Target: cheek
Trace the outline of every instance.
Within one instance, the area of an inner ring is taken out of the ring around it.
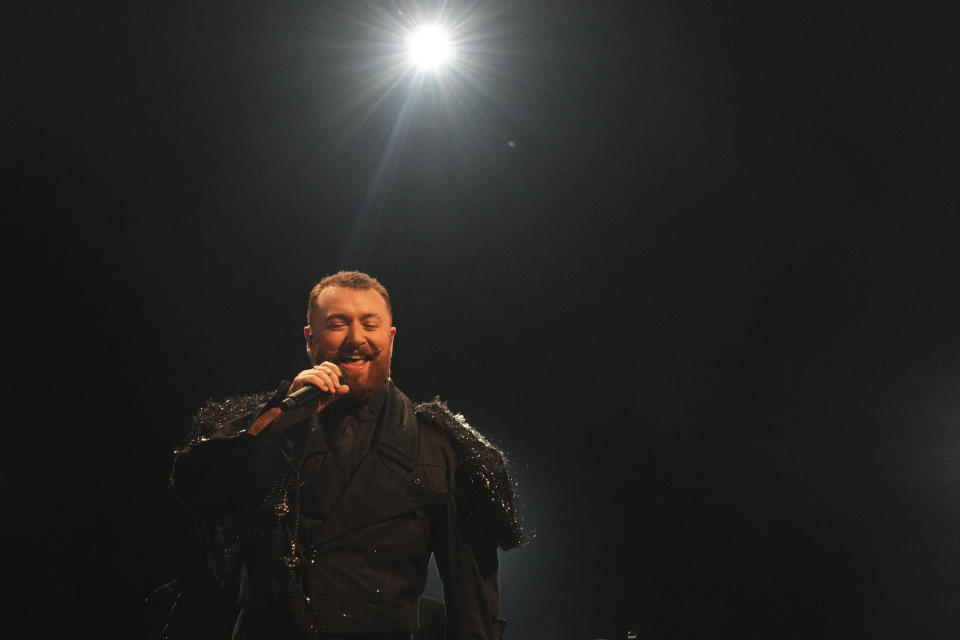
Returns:
[[[334,340],[329,336],[321,336],[315,338],[313,343],[315,352],[322,355],[338,351],[341,341]]]

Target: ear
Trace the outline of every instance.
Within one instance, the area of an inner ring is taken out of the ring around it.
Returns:
[[[309,325],[304,327],[303,332],[304,337],[306,350],[311,359],[312,363],[312,358],[314,354],[313,341],[312,337],[311,329]]]

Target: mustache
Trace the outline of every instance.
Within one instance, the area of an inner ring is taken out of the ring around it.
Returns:
[[[382,353],[381,349],[366,347],[367,348],[358,349],[344,350],[338,353],[338,358],[341,359],[348,356],[359,356],[365,358],[374,358],[378,356]]]

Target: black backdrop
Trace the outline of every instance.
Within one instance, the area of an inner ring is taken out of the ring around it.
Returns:
[[[554,2],[447,3],[471,37],[468,76],[411,89],[374,58],[391,24],[411,2],[198,2],[44,5],[14,10],[4,24],[5,272],[9,413],[2,477],[9,572],[4,626],[48,637],[84,629],[102,637],[148,637],[144,595],[202,560],[193,525],[167,492],[171,452],[204,399],[268,388],[305,365],[300,332],[308,287],[341,266],[363,268],[383,280],[393,293],[398,333],[393,377],[412,398],[442,397],[509,453],[523,499],[530,544],[502,556],[504,608],[512,638],[673,637],[954,637],[960,629],[960,435],[960,303],[956,294],[958,46],[955,8],[948,4],[823,3]]]

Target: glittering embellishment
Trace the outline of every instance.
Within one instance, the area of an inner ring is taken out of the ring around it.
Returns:
[[[193,415],[191,432],[187,443],[205,442],[211,439],[229,437],[244,432],[247,420],[252,412],[256,411],[268,401],[272,394],[267,392],[243,395],[221,400],[209,400]]]
[[[433,402],[417,404],[415,408],[417,415],[427,424],[445,436],[451,443],[461,465],[459,471],[465,482],[458,482],[457,499],[464,511],[465,529],[473,535],[479,535],[493,540],[505,551],[523,543],[524,537],[517,504],[515,487],[508,474],[508,462],[504,452],[497,448],[467,423],[463,415],[451,412],[445,403],[436,398]]]
[[[297,568],[300,563],[300,559],[297,553],[297,546],[295,540],[290,540],[290,553],[283,558],[285,564],[288,569],[293,570]],[[308,598],[306,602],[310,602]]]

